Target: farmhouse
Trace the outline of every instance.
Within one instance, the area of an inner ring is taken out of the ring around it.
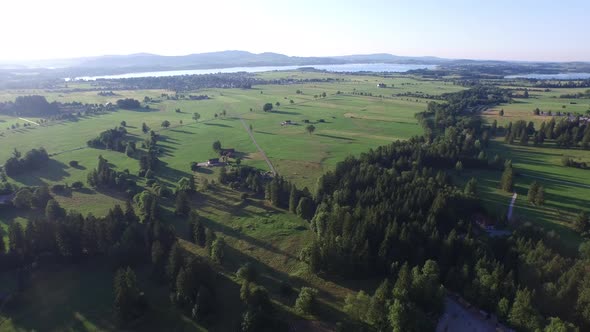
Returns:
[[[235,153],[235,149],[231,148],[227,149],[221,149],[219,150],[219,154],[220,156],[224,156],[230,158],[232,158],[233,157]]]
[[[379,83],[377,86],[380,88],[385,88],[388,86],[384,83]]]
[[[219,158],[211,158],[213,159],[208,159],[207,164],[207,166],[213,166],[217,164],[219,164]]]
[[[287,121],[283,121],[281,124],[281,126],[284,126],[294,124],[291,120],[285,120]]]

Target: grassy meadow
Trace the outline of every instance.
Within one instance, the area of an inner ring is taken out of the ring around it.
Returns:
[[[280,174],[300,188],[306,186],[313,192],[317,178],[348,156],[423,133],[414,116],[425,109],[428,99],[396,95],[406,93],[424,93],[432,96],[465,89],[447,82],[391,76],[386,77],[293,71],[260,73],[261,78],[334,79],[330,82],[255,86],[251,89],[210,89],[193,91],[189,94],[209,95],[207,100],[166,100],[161,94],[174,92],[162,90],[115,90],[116,96],[98,96],[96,83],[67,83],[59,90],[18,90],[0,91],[0,101],[14,100],[19,95],[42,94],[50,101],[93,103],[114,103],[120,98],[152,99],[147,108],[134,111],[121,109],[108,113],[78,117],[75,121],[56,121],[23,127],[24,120],[0,115],[0,165],[9,157],[15,147],[22,152],[43,146],[52,157],[45,168],[9,179],[20,186],[85,182],[88,172],[96,166],[100,154],[119,171],[128,169],[132,175],[139,172],[138,160],[118,152],[88,148],[86,142],[102,132],[126,122],[129,138],[140,142],[146,138],[141,129],[143,122],[160,133],[161,165],[156,178],[173,189],[179,179],[192,173],[189,164],[217,157],[211,146],[218,139],[224,148],[235,148],[243,164],[268,171],[268,166],[247,132],[250,125],[255,139]],[[240,199],[240,192],[216,185],[209,190],[200,192],[190,202],[203,218],[206,225],[225,238],[228,244],[225,261],[219,268],[227,294],[219,294],[227,300],[228,317],[238,317],[244,308],[239,298],[239,285],[234,273],[246,261],[252,262],[260,272],[260,284],[268,289],[281,317],[288,321],[300,319],[292,310],[296,295],[284,297],[278,296],[281,281],[288,281],[296,290],[304,286],[317,287],[323,307],[318,317],[302,317],[334,322],[344,319],[344,297],[352,291],[374,287],[375,280],[347,282],[327,280],[312,274],[298,258],[299,253],[313,236],[306,222],[290,212],[275,208],[260,198]],[[97,265],[66,268],[42,267],[33,274],[33,285],[24,292],[20,312],[0,312],[0,331],[25,330],[75,330],[96,331],[111,330],[112,278],[113,272],[108,266]],[[541,147],[506,145],[501,137],[492,142],[490,157],[496,154],[512,160],[518,173],[515,190],[519,194],[514,215],[523,219],[529,219],[557,232],[572,249],[581,241],[570,224],[578,210],[590,202],[590,171],[563,167],[560,162],[563,154],[590,162],[590,151],[556,149],[550,142]],[[531,97],[485,111],[482,116],[488,123],[497,118],[500,124],[522,119],[540,124],[542,117],[533,116],[533,108],[557,111],[565,104],[567,112],[586,112],[590,100],[576,100],[577,105],[553,96],[574,91],[555,90],[550,92],[531,92]],[[215,326],[198,326],[190,318],[169,305],[151,306],[154,312],[137,327],[149,331],[163,330],[200,330],[225,331],[234,329],[239,322],[232,319],[218,319]],[[102,216],[115,204],[124,204],[126,199],[121,193],[83,188],[65,196],[53,195],[63,207]],[[477,177],[480,195],[488,209],[502,215],[506,211],[511,195],[498,189],[500,171],[465,170],[455,175],[457,184],[462,184],[472,177]],[[139,280],[151,303],[169,303],[168,289],[154,286],[148,279],[146,271],[138,271]],[[542,207],[531,206],[526,199],[527,188],[534,179],[544,184],[547,204]],[[180,237],[186,238],[187,221],[173,215],[173,199],[163,199],[164,219],[173,225]],[[33,217],[30,212],[0,213],[0,226],[5,230],[12,221],[22,223]],[[193,174],[198,182],[217,180],[218,168],[202,168]],[[9,291],[14,285],[14,276],[2,275],[0,291]],[[206,255],[203,249],[181,239],[184,248],[199,255]],[[262,112],[264,103],[275,104],[273,112]],[[309,134],[305,128],[309,123],[315,126],[315,133]],[[165,129],[160,126],[164,120],[170,121],[172,127]],[[198,122],[191,119],[194,111],[202,115]],[[498,109],[505,109],[504,117],[497,116]],[[72,160],[78,161],[79,167],[68,166]],[[5,129],[17,123],[21,125],[16,129]],[[281,126],[287,119],[295,124]],[[387,88],[378,88],[379,83],[387,83]],[[141,186],[145,179],[135,178]]]
[[[138,174],[139,160],[118,152],[87,147],[86,142],[105,130],[113,128],[125,120],[129,139],[140,141],[147,137],[140,129],[144,122],[160,134],[161,166],[157,173],[158,180],[172,188],[181,177],[191,174],[190,163],[217,157],[211,146],[215,140],[220,140],[223,147],[236,149],[243,164],[267,170],[268,166],[246,131],[251,126],[254,137],[278,172],[301,188],[306,186],[313,191],[317,178],[349,155],[357,155],[369,149],[420,134],[422,130],[413,115],[424,110],[428,99],[393,97],[393,94],[421,91],[430,94],[456,91],[463,88],[447,84],[403,78],[388,78],[295,72],[283,73],[271,72],[259,74],[267,78],[291,76],[298,78],[339,78],[331,82],[300,84],[255,86],[251,89],[210,89],[190,92],[209,95],[209,100],[168,100],[162,98],[163,90],[115,91],[116,96],[99,96],[96,91],[69,91],[64,87],[58,91],[18,90],[0,92],[0,101],[10,101],[21,95],[42,94],[50,101],[94,103],[114,103],[120,98],[153,99],[147,107],[136,111],[124,110],[78,117],[75,121],[51,121],[42,125],[21,126],[25,120],[11,117],[0,117],[0,164],[10,157],[14,148],[22,152],[43,146],[52,157],[44,168],[9,179],[19,186],[51,185],[86,181],[87,172],[96,167],[100,154],[117,170]],[[213,326],[198,326],[186,315],[170,306],[151,306],[154,311],[138,328],[154,331],[172,327],[176,330],[199,330],[225,331],[234,329],[244,308],[239,298],[239,285],[234,273],[244,262],[251,261],[261,273],[259,284],[267,288],[285,321],[320,318],[333,323],[345,318],[342,308],[346,294],[375,282],[370,280],[343,284],[316,276],[298,258],[299,253],[313,236],[306,222],[290,212],[272,207],[263,199],[251,198],[244,202],[238,192],[215,184],[210,190],[198,193],[191,203],[203,218],[206,225],[225,238],[228,244],[225,262],[219,267],[227,294],[219,294],[227,300],[228,319],[218,319]],[[109,267],[96,264],[91,266],[58,268],[51,265],[41,267],[33,273],[32,287],[28,287],[21,298],[23,310],[2,311],[0,331],[24,330],[79,330],[94,331],[113,330],[111,315],[113,270]],[[115,191],[99,191],[87,187],[65,195],[53,195],[64,208],[102,216],[115,204],[124,204],[126,197]],[[317,317],[299,317],[292,310],[298,288],[309,285],[320,290],[319,300],[324,304]],[[147,271],[138,271],[139,280],[151,303],[168,303],[168,290],[150,283]],[[172,224],[181,238],[187,234],[186,219],[174,216],[174,199],[162,199],[163,219]],[[4,230],[13,222],[23,223],[34,217],[33,212],[0,213],[0,224]],[[217,180],[218,168],[201,168],[195,175],[197,182]],[[295,290],[292,296],[278,296],[281,281],[288,281]],[[181,239],[184,248],[200,255],[206,255],[203,249]],[[68,89],[92,89],[95,83],[68,83]],[[1,291],[9,291],[14,285],[14,276],[7,274]],[[262,112],[264,103],[275,104],[273,112]],[[311,135],[304,128],[312,123],[317,129]],[[198,123],[191,119],[195,111],[202,115]],[[171,121],[170,129],[160,127],[163,120]],[[280,126],[285,120],[291,120],[294,125]],[[18,129],[5,129],[16,123],[21,123]],[[144,178],[135,178],[140,186],[145,184]],[[389,88],[377,88],[380,82],[388,84]],[[73,159],[80,164],[76,167],[68,165]]]
[[[555,231],[571,249],[576,249],[582,239],[571,227],[576,215],[590,204],[590,170],[562,166],[561,161],[563,156],[571,157],[578,161],[590,162],[590,151],[582,150],[578,148],[564,149],[556,147],[553,141],[548,140],[541,146],[533,146],[531,142],[528,146],[510,145],[504,142],[503,137],[498,137],[492,143],[488,154],[491,158],[496,154],[512,161],[517,173],[515,180],[515,191],[519,195],[515,204],[514,214],[516,218],[535,222],[547,229]],[[568,89],[552,89],[550,91],[530,90],[528,99],[516,98],[514,103],[498,105],[483,112],[482,117],[488,124],[497,119],[499,126],[520,120],[532,121],[538,130],[542,122],[549,122],[552,116],[537,116],[533,114],[533,109],[538,108],[542,111],[567,112],[585,114],[590,108],[590,99],[573,99],[559,98],[560,95],[583,92],[588,89],[566,88]],[[501,172],[482,172],[478,171],[469,175],[477,178],[482,188],[483,201],[494,211],[507,211],[507,204],[512,194],[503,192],[498,189]],[[544,186],[546,193],[546,204],[542,206],[534,206],[528,203],[527,198],[528,189],[534,180]],[[504,117],[498,114],[500,109],[504,109]],[[555,117],[558,122],[560,117]]]

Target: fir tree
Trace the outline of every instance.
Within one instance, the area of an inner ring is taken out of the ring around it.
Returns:
[[[188,194],[183,190],[178,193],[176,197],[175,206],[175,214],[183,216],[187,216],[190,211],[190,204],[188,198]]]
[[[536,199],[538,192],[540,186],[539,185],[535,180],[531,185],[528,191],[528,195],[527,196],[528,202],[532,204],[536,204]]]
[[[511,164],[504,168],[505,169],[501,177],[500,184],[501,189],[507,192],[512,192],[514,183],[513,182],[514,175],[514,171],[511,165]]]

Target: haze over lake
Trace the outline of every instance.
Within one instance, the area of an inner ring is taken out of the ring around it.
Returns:
[[[180,76],[185,75],[197,75],[221,73],[228,73],[245,72],[252,73],[269,71],[288,70],[293,70],[304,67],[333,72],[403,72],[419,69],[434,69],[437,65],[409,64],[371,63],[373,64],[346,64],[324,65],[298,66],[267,66],[245,67],[216,68],[210,69],[176,70],[131,73],[112,75],[91,76],[75,77],[76,80],[118,79],[130,78],[151,77]]]

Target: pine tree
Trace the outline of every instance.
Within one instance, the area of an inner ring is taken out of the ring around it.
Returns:
[[[590,221],[588,215],[585,211],[581,211],[578,215],[574,221],[574,227],[579,233],[583,233],[589,230],[590,228]]]
[[[410,308],[408,308],[408,304],[405,302],[396,298],[390,306],[389,309],[388,319],[393,332],[402,332],[414,330],[412,328]]]
[[[155,241],[152,243],[151,254],[152,270],[152,274],[155,279],[160,281],[164,279],[165,275],[165,268],[166,258],[165,253],[160,241]]]
[[[0,231],[0,255],[2,255],[6,253],[6,244],[5,244],[3,235]]]
[[[386,278],[380,285],[372,296],[367,314],[367,319],[368,323],[374,326],[378,331],[382,331],[386,330],[388,325],[387,318],[387,305],[390,292],[391,285]]]
[[[138,222],[138,219],[134,209],[131,203],[132,202],[128,200],[127,202],[126,200],[125,213],[124,211],[125,217],[125,218],[128,224],[132,224]]]
[[[536,204],[536,199],[538,192],[540,186],[539,185],[535,180],[531,185],[528,191],[528,195],[527,196],[528,202],[532,204]]]
[[[193,238],[196,244],[202,247],[206,246],[206,231],[201,219],[195,211],[195,216],[193,216]]]
[[[177,304],[182,305],[188,302],[189,296],[188,283],[189,281],[186,274],[184,267],[181,267],[177,275],[175,282],[176,296],[176,300]]]
[[[210,256],[211,254],[211,252],[213,244],[217,237],[214,231],[213,232],[210,228],[206,228],[205,233],[205,247]]]
[[[527,289],[521,289],[516,292],[515,298],[509,316],[509,320],[510,324],[519,329],[526,331],[535,331],[540,329],[541,319],[540,315],[534,307],[532,303],[533,299],[533,293]]]
[[[477,181],[475,178],[471,178],[467,183],[465,187],[464,192],[466,195],[475,196],[477,195]]]
[[[500,183],[501,189],[507,192],[512,192],[513,188],[513,183],[514,171],[511,165],[512,164],[510,164],[506,166],[504,171],[502,175]]]
[[[187,216],[190,211],[190,205],[186,191],[183,190],[178,193],[176,197],[175,206],[175,214],[183,216]]]
[[[212,245],[211,250],[211,256],[213,260],[219,264],[222,264],[225,254],[225,242],[224,238],[220,237],[215,240]]]
[[[9,241],[9,252],[20,256],[24,255],[25,251],[24,234],[21,224],[17,222],[12,222],[9,227],[8,235]]]
[[[113,305],[113,312],[116,320],[119,325],[123,325],[133,319],[141,315],[142,311],[140,300],[140,293],[137,284],[136,276],[133,270],[129,267],[126,269],[120,269],[116,272],[114,280],[114,287],[115,299]]]
[[[367,316],[369,309],[371,301],[371,297],[362,290],[355,294],[348,294],[345,299],[345,304],[343,308],[346,313],[347,313],[353,318],[360,321],[367,321]]]
[[[300,194],[296,187],[297,186],[293,184],[291,187],[289,202],[289,209],[292,213],[296,213],[297,207],[299,203]]]
[[[168,277],[171,282],[175,281],[179,270],[183,263],[183,258],[181,250],[178,243],[174,243],[170,250],[168,258],[168,262],[166,268],[166,272]]]
[[[309,221],[313,218],[314,210],[314,204],[312,200],[310,198],[306,197],[302,197],[299,201],[299,203],[296,210],[297,214],[298,215],[302,218]]]
[[[398,299],[402,301],[407,301],[410,297],[412,281],[411,280],[410,270],[408,265],[406,262],[402,267],[398,273],[397,279],[394,285],[392,293],[394,298]]]
[[[590,125],[587,125],[584,131],[584,134],[582,140],[582,148],[585,149],[589,149],[590,147]]]

